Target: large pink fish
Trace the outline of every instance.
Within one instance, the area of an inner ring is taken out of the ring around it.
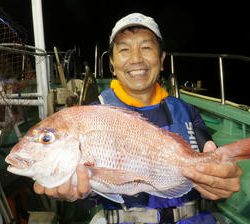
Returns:
[[[134,112],[119,108],[100,105],[94,106],[78,106],[66,108],[46,118],[30,129],[27,133],[12,149],[5,161],[10,164],[7,170],[15,174],[31,177],[43,186],[51,188],[62,184],[75,174],[77,164],[84,163],[88,168],[92,190],[114,201],[122,203],[123,199],[120,194],[134,195],[139,192],[146,192],[150,194],[166,198],[178,197],[190,191],[193,186],[191,181],[181,175],[182,171],[187,166],[202,162],[213,162],[217,163],[228,162],[233,162],[250,157],[250,137],[221,147],[211,153],[199,153],[195,151],[179,136],[156,127]]]

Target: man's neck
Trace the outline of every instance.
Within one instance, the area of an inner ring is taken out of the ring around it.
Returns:
[[[140,102],[145,106],[149,106],[151,105],[153,100],[155,96],[155,88],[151,88],[153,89],[149,91],[148,90],[144,92],[133,93],[129,93],[129,95],[130,95],[134,98],[138,100]]]

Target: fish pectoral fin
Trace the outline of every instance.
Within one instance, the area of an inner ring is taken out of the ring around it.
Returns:
[[[168,199],[180,197],[189,192],[194,186],[192,182],[188,180],[179,185],[175,186],[174,186],[170,188],[166,189],[158,189],[155,191],[145,192],[151,195],[158,196],[156,197],[168,198]]]
[[[104,193],[98,191],[93,189],[94,192],[108,199],[117,203],[119,203],[123,204],[124,202],[124,201],[121,195],[120,194]]]
[[[91,176],[91,178],[98,180],[102,180],[109,183],[117,184],[117,185],[126,183],[134,181],[142,181],[143,183],[147,179],[142,176],[139,176],[137,173],[129,171],[123,170],[112,169],[108,168],[98,167],[86,167],[90,170]]]

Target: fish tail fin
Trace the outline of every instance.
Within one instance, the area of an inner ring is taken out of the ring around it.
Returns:
[[[250,159],[250,138],[245,138],[238,141],[224,145],[218,148],[217,153],[222,155],[222,160],[225,161],[232,161],[236,162],[240,160],[249,159]]]

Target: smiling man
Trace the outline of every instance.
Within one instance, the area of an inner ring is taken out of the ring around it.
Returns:
[[[158,26],[154,19],[139,13],[133,13],[126,16],[117,22],[112,31],[110,38],[110,46],[109,50],[110,58],[110,67],[115,79],[112,80],[110,87],[102,92],[99,97],[101,103],[126,108],[139,113],[158,127],[177,133],[190,143],[195,150],[203,151],[216,150],[216,147],[211,138],[199,113],[194,107],[177,98],[170,96],[166,90],[157,82],[161,71],[163,71],[163,64],[166,54],[163,48],[163,39]],[[195,189],[182,197],[169,199],[156,196],[146,193],[142,193],[132,196],[123,195],[125,204],[121,205],[104,198],[101,198],[107,223],[134,223],[138,220],[143,223],[195,223],[212,224],[217,222],[210,212],[200,208],[200,202],[202,197],[212,200],[227,198],[240,189],[240,177],[242,172],[237,165],[208,163],[206,164],[195,164],[183,171],[183,175],[192,180],[195,184]],[[77,171],[78,177],[78,183],[77,187],[71,186],[70,182],[56,188],[50,189],[46,189],[36,183],[34,186],[35,191],[40,194],[46,193],[48,195],[68,199],[78,199],[90,191],[90,186],[86,170],[83,166],[79,166]],[[127,210],[121,209],[125,206]]]

